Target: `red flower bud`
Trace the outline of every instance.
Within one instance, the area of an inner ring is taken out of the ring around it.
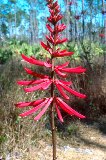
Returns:
[[[52,27],[48,24],[46,26],[48,30],[52,33],[53,33],[53,31]]]
[[[75,16],[74,16],[76,20],[79,20],[81,18],[79,17],[81,16],[77,15]]]
[[[61,32],[66,28],[66,25],[62,24],[61,25],[57,25],[56,28],[56,33]]]
[[[104,38],[105,36],[105,34],[101,34],[103,33],[99,34],[99,37]]]
[[[47,45],[43,42],[41,42],[41,46],[51,54],[52,54],[52,49],[47,41]]]

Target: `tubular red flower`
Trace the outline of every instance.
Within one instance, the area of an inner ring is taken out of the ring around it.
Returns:
[[[35,120],[39,120],[41,118],[48,108],[53,100],[53,98],[50,98],[47,103],[46,103],[44,108],[42,110],[34,119]]]
[[[57,80],[62,83],[63,83],[63,84],[68,86],[72,85],[72,82],[71,81],[69,82],[61,80]]]
[[[56,15],[55,14],[54,10],[49,9],[49,11],[51,15],[52,16]]]
[[[63,16],[59,14],[60,15],[52,16],[51,16],[47,18],[49,22],[53,24],[54,25],[60,20],[64,17]]]
[[[35,100],[37,101],[27,102],[20,102],[14,105],[17,106],[15,107],[22,108],[30,106],[33,106],[34,107],[38,105],[44,101],[45,99],[44,97],[43,99]]]
[[[36,58],[31,58],[30,56],[30,58],[26,56],[23,54],[21,55],[24,60],[32,64],[39,65],[40,66],[44,66],[44,62],[34,59]]]
[[[56,69],[60,69],[68,66],[69,65],[69,61],[67,62],[66,62],[60,65],[55,66]]]
[[[44,66],[48,68],[51,68],[51,63],[39,61],[39,63],[43,63],[43,67]],[[36,60],[32,55],[31,57],[32,59],[36,61]],[[38,61],[38,60],[37,59],[37,61]]]
[[[67,77],[67,74],[63,73],[57,69],[56,68],[54,69],[57,74],[62,77],[65,78]]]
[[[46,36],[46,38],[50,43],[54,45],[54,40],[52,36]]]
[[[69,52],[65,50],[59,52],[57,52],[52,55],[55,57],[59,57],[70,56],[74,54],[74,52]]]
[[[57,25],[56,28],[56,33],[61,32],[66,28],[66,25],[62,24],[61,25]]]
[[[26,68],[24,68],[27,73],[36,77],[41,78],[49,78],[49,76],[37,73],[37,72],[31,70],[31,69],[24,67]]]
[[[86,98],[86,95],[80,93],[72,89],[60,82],[58,82],[60,85],[61,86],[67,91],[72,94],[80,98]]]
[[[64,122],[62,115],[57,105],[58,104],[55,104],[58,117],[62,123],[63,122]]]
[[[64,39],[56,39],[56,44],[55,42],[56,45],[61,44],[68,41],[68,39],[66,38],[62,38]]]
[[[56,97],[56,101],[59,106],[66,112],[71,115],[74,115],[78,117],[79,118],[84,118],[86,117],[81,114],[77,112],[65,103],[62,99],[58,97],[57,99]]]
[[[80,73],[83,73],[87,70],[83,68],[79,68],[77,67],[75,68],[60,68],[58,69],[62,72],[63,70],[63,72],[72,73],[78,73],[76,74]]]
[[[46,98],[44,102],[41,103],[32,109],[21,114],[19,115],[22,117],[29,116],[29,115],[34,113],[40,109],[48,102],[48,98]]]
[[[51,54],[52,52],[52,50],[48,42],[47,45],[43,42],[41,42],[41,46]]]
[[[50,88],[48,87],[52,84],[52,80],[51,80],[47,82],[42,86],[44,87],[41,87],[41,89],[46,90],[48,88]]]
[[[46,90],[48,86],[49,87],[51,83],[51,82],[52,81],[48,80],[45,82],[41,83],[36,86],[35,86],[28,88],[24,88],[24,91],[27,92],[31,92],[41,89],[45,90],[45,88]],[[47,85],[47,87],[43,87],[46,85]]]
[[[52,27],[48,24],[46,26],[48,30],[52,33],[53,33],[53,31]]]
[[[55,8],[55,14],[59,13],[60,11],[59,5],[58,4]]]
[[[20,85],[26,86],[29,85],[40,84],[38,83],[45,82],[45,81],[50,79],[45,78],[43,79],[35,80],[26,81],[22,80],[23,81],[17,81],[17,84]]]
[[[56,2],[49,4],[48,7],[49,8],[54,10],[56,7],[57,6],[59,6],[57,0]]]
[[[67,100],[69,100],[69,98],[66,94],[58,83],[55,83],[56,86],[61,95]],[[56,81],[55,80],[55,82],[56,82]]]

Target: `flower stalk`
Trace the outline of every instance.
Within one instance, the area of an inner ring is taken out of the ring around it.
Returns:
[[[54,103],[52,100],[51,107],[51,112],[50,110],[51,114],[51,123],[52,137],[53,152],[53,160],[56,160],[56,131],[55,122],[55,118],[54,113],[55,115],[54,111],[55,113]],[[54,58],[55,57],[51,56],[51,66],[52,64],[51,78],[53,82],[51,85],[51,98],[52,96],[54,100],[54,82],[55,78],[54,75],[55,77],[54,72],[54,65],[55,61],[54,63]],[[52,51],[53,49],[53,54],[56,50],[56,48],[55,43],[54,43],[53,47]],[[56,41],[56,34],[54,34],[54,42]],[[55,29],[55,24],[54,26],[54,31]]]

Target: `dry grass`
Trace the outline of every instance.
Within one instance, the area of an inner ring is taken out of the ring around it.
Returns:
[[[64,140],[60,138],[57,135],[57,142],[58,140],[57,147],[57,159],[60,160],[86,160],[84,159],[91,160],[106,160],[106,152],[105,154],[106,146],[106,136],[104,135],[98,130],[93,126],[81,124],[79,121],[75,124],[79,126],[79,130],[78,130],[80,137],[74,137],[74,142],[72,135],[71,137],[69,136],[64,139]],[[36,146],[33,145],[29,143],[29,147],[28,148],[24,146],[22,149],[19,144],[17,145],[16,146],[9,156],[11,160],[52,160],[52,148],[50,138],[49,136],[47,140],[46,140],[47,137],[44,138],[46,139],[40,139],[38,137],[37,141]],[[72,144],[73,142],[73,146]],[[45,136],[45,133],[44,134]]]
[[[32,100],[36,99],[40,97],[44,97],[45,93],[40,94],[38,91],[36,94],[25,94],[22,90],[22,88],[16,85],[16,80],[20,79],[24,79],[25,75],[22,70],[22,65],[17,61],[12,61],[2,67],[0,79],[1,83],[0,89],[1,93],[1,97],[0,106],[1,106],[0,113],[0,156],[3,156],[5,160],[7,156],[12,160],[48,160],[52,159],[52,148],[50,143],[51,141],[51,133],[49,129],[50,127],[48,121],[48,116],[46,115],[38,122],[34,122],[32,117],[30,117],[23,119],[18,118],[19,113],[24,111],[15,108],[14,104],[19,101]],[[58,152],[58,160],[69,160],[73,159],[78,160],[105,160],[104,155],[105,157],[104,147],[105,149],[105,137],[99,131],[97,126],[96,130],[94,125],[89,128],[89,126],[83,124],[83,126],[79,121],[75,122],[74,126],[70,128],[70,119],[64,114],[66,123],[63,125],[59,124],[58,138],[57,150]],[[97,116],[100,112],[99,108],[104,108],[105,103],[104,96],[105,88],[104,84],[105,80],[103,75],[101,82],[100,79],[101,73],[98,74],[99,80],[98,82],[95,78],[97,77],[91,78],[93,81],[91,85],[89,80],[85,82],[86,78],[90,79],[84,75],[80,79],[80,76],[76,76],[76,85],[72,86],[78,89],[82,86],[82,91],[86,90],[87,92],[92,94],[88,95],[90,98],[85,101],[77,101],[73,98],[71,102],[75,104],[75,108],[79,103],[84,107],[80,108],[78,107],[77,109],[89,116]],[[72,150],[64,151],[63,146],[67,146],[66,145],[83,148],[90,148],[94,150],[93,154],[89,155],[84,154],[76,152]],[[42,69],[37,68],[41,73]],[[90,101],[92,105],[88,107]],[[85,105],[88,109],[84,109]],[[95,89],[97,88],[100,90],[98,91]],[[75,128],[75,126],[76,125],[79,127]],[[94,87],[94,83],[97,85]],[[92,93],[92,89],[93,89],[93,93]],[[96,109],[95,111],[95,107],[97,107]],[[99,95],[98,94],[99,91]]]

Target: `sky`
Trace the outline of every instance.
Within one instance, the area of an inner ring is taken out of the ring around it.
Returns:
[[[48,9],[45,4],[46,4],[44,0],[37,0],[38,3],[37,4],[35,7],[35,9],[37,13],[37,17],[36,18],[38,19],[39,29],[39,37],[42,33],[43,30],[44,34],[46,30],[45,27],[46,23],[45,25],[45,21],[42,20],[49,16],[49,12]],[[29,7],[26,1],[24,0],[17,0],[17,6],[24,10],[28,13],[29,13]],[[65,12],[65,7],[64,0],[58,0],[59,6],[60,4],[61,11],[62,13]],[[3,4],[5,3],[6,4],[10,3],[9,2],[9,0],[0,0],[0,3]],[[21,22],[24,23],[24,22],[25,21]],[[44,4],[44,8],[43,6]],[[43,5],[40,5],[41,4]]]
[[[38,19],[39,29],[39,36],[42,35],[42,30],[43,32],[44,34],[46,30],[45,28],[45,24],[46,25],[44,20],[47,16],[48,17],[49,14],[48,9],[45,4],[45,1],[43,0],[37,0],[38,3],[37,4],[35,7],[35,9],[37,12],[37,16],[36,18]],[[26,1],[24,0],[17,0],[17,6],[24,10],[28,13],[29,13],[29,7]],[[64,0],[58,0],[59,6],[60,4],[61,12],[63,13],[65,12],[66,6],[64,2]],[[101,18],[102,20],[102,15],[100,14],[98,14],[96,18],[96,21],[100,21],[102,24]],[[78,12],[81,12],[81,2],[77,1],[78,3]],[[9,0],[0,0],[1,5],[3,3],[7,3],[5,4],[9,3]],[[86,17],[88,21],[89,21],[89,17]],[[93,23],[95,23],[95,19],[94,18]],[[23,23],[25,23],[24,20]],[[86,5],[85,7],[87,7]],[[40,5],[41,4],[43,5]]]

